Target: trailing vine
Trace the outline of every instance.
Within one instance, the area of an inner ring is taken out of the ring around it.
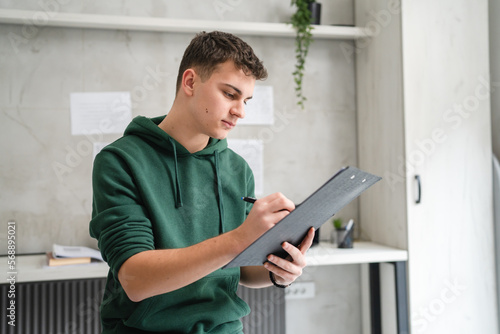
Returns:
[[[308,8],[308,4],[313,1],[309,0],[291,0],[291,4],[296,6],[298,8],[291,18],[291,24],[297,31],[295,42],[296,63],[294,72],[292,73],[294,77],[296,96],[298,100],[297,104],[304,110],[304,103],[307,99],[303,94],[303,88],[302,86],[306,59],[309,49],[310,44],[313,40],[312,33],[313,26],[311,24],[312,19],[310,10]]]

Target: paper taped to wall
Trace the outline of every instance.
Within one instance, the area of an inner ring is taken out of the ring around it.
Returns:
[[[121,134],[131,121],[132,117],[130,92],[85,92],[83,93],[70,93],[70,99],[71,121],[71,131],[72,135],[107,134]]]

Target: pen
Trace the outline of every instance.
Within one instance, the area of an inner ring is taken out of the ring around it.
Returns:
[[[346,227],[346,231],[344,235],[344,237],[342,241],[339,245],[340,247],[344,247],[345,245],[345,243],[351,232],[353,224],[353,219],[350,219]]]
[[[257,200],[256,198],[248,197],[241,197],[242,200],[247,202],[249,203],[253,203]]]

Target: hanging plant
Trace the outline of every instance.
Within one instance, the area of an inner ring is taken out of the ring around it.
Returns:
[[[305,67],[305,63],[310,44],[313,40],[312,33],[313,26],[311,24],[312,20],[310,11],[307,4],[314,1],[308,0],[291,0],[291,4],[296,6],[298,8],[291,18],[291,24],[296,30],[295,48],[296,60],[295,71],[292,73],[294,78],[296,98],[298,99],[297,104],[304,110],[304,103],[307,99],[303,94],[303,88],[302,86]]]

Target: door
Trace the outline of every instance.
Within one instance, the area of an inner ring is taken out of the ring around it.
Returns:
[[[492,193],[488,47],[488,22],[487,1],[451,0],[402,0],[402,40],[405,131],[405,162],[407,193],[410,315],[413,333],[497,333],[497,323],[492,214]],[[418,190],[418,177],[420,181],[420,204]]]

